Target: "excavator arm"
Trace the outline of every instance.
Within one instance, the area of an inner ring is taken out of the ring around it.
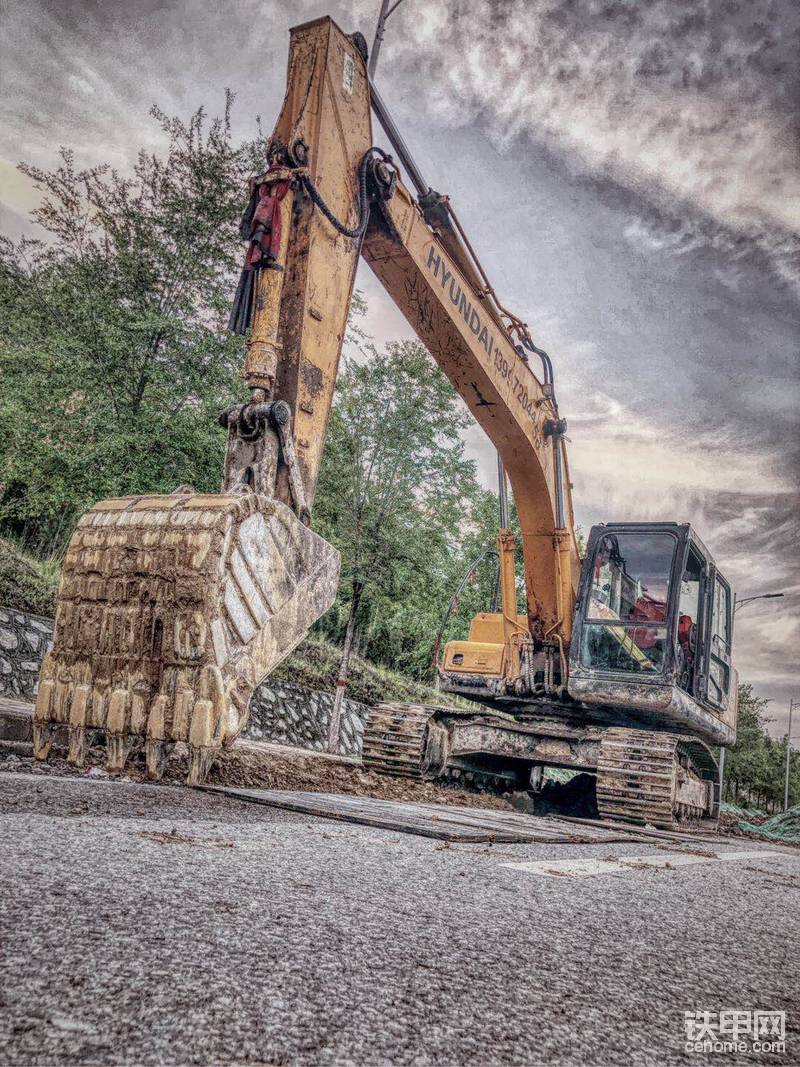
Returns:
[[[469,408],[499,454],[513,490],[523,542],[530,631],[538,640],[559,636],[568,644],[579,566],[561,420],[551,390],[546,391],[517,348],[486,295],[471,282],[437,232],[427,223],[419,206],[400,181],[392,198],[380,204],[368,227],[362,250],[363,256]]]

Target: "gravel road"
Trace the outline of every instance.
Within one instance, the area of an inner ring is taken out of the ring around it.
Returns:
[[[282,812],[176,787],[7,773],[0,775],[0,940],[3,958],[0,1059],[3,1064],[675,1064],[796,1063],[800,1057],[797,996],[800,851],[743,842],[733,841],[729,850],[754,852],[733,861],[664,866],[665,848],[641,844],[464,846]],[[685,1052],[684,1012],[729,1008],[786,1010],[789,1030],[786,1053],[703,1054]],[[508,863],[653,855],[662,867],[613,867],[610,874],[547,874]]]

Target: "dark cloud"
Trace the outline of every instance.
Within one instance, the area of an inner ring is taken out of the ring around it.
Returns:
[[[694,0],[587,0],[578,4],[560,0],[509,0],[482,4],[459,0],[405,15],[404,32],[394,38],[391,59],[407,74],[406,84],[427,86],[437,118],[461,127],[482,119],[500,144],[525,133],[563,153],[577,172],[606,176],[649,199],[648,221],[685,244],[705,240],[735,255],[749,245],[769,256],[780,279],[800,287],[800,245],[798,241],[796,204],[800,191],[797,106],[800,84],[796,59],[800,42],[800,8],[781,0],[758,0],[698,3]]]

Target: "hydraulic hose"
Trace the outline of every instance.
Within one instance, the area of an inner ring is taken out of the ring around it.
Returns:
[[[376,154],[384,159],[388,158],[385,152],[378,147],[372,146],[364,155],[359,165],[358,176],[358,222],[355,227],[350,228],[340,221],[327,204],[311,178],[309,174],[303,174],[300,180],[312,201],[330,223],[340,234],[353,239],[361,239],[366,229],[369,218],[369,209],[367,193],[367,177],[369,162]]]

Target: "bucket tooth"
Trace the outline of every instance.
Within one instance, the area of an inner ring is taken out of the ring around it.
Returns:
[[[128,697],[127,690],[122,688],[116,688],[112,693],[110,698],[105,728],[108,733],[115,734],[122,734],[126,732],[126,716]]]
[[[194,705],[189,736],[189,765],[187,784],[194,785],[201,784],[205,779],[213,762],[214,752],[219,746],[214,744],[216,730],[214,720],[214,702],[210,699],[199,699]]]
[[[94,679],[91,695],[91,702],[88,711],[88,718],[90,725],[101,729],[105,728],[108,700],[110,688],[110,680],[106,678]]]
[[[189,735],[190,717],[195,695],[192,689],[187,687],[178,688],[174,701],[172,723],[172,738],[176,741],[187,741]]]
[[[35,715],[41,719],[50,719],[52,715],[52,708],[54,699],[55,679],[55,666],[52,653],[46,653],[41,666],[35,709]]]
[[[168,756],[174,746],[165,739],[165,714],[167,703],[166,695],[159,694],[153,702],[147,719],[147,735],[145,745],[145,757],[147,774],[150,779],[161,780]]]
[[[145,744],[145,753],[146,769],[148,778],[155,781],[161,780],[170,754],[175,744],[163,740],[148,738]]]
[[[86,719],[91,697],[91,688],[89,684],[83,683],[75,687],[70,708],[69,719],[69,739],[68,762],[77,767],[83,767],[86,759]]]
[[[163,740],[149,739],[145,743],[145,760],[147,777],[154,781],[159,781],[163,776],[168,758],[173,745]]]
[[[62,669],[55,683],[51,717],[55,722],[64,723],[68,721],[73,689],[71,673],[68,669]]]
[[[149,693],[144,681],[140,679],[131,686],[130,707],[130,720],[129,729],[131,734],[135,736],[142,736],[146,735],[147,719],[147,709]]]
[[[85,765],[87,749],[86,738],[86,731],[84,727],[69,726],[69,746],[67,760],[71,765],[81,768]]]
[[[106,769],[111,773],[120,773],[124,768],[131,746],[131,738],[128,734],[126,720],[128,700],[128,693],[126,689],[116,688],[112,693],[109,701],[106,725],[106,746],[107,750]]]
[[[36,759],[42,761],[47,760],[51,748],[54,730],[54,725],[50,722],[42,722],[34,719],[32,728],[33,738],[33,754]]]
[[[218,749],[209,747],[198,747],[189,745],[189,768],[186,783],[190,785],[199,785],[206,781],[217,753]]]
[[[123,771],[132,747],[132,739],[129,735],[106,733],[106,770],[111,774],[117,774]]]
[[[121,772],[134,746],[144,745],[148,775],[159,777],[172,743],[188,742],[190,751],[189,781],[200,782],[207,774],[219,749],[234,742],[246,724],[251,695],[256,686],[289,654],[336,598],[340,557],[334,548],[301,522],[290,506],[257,493],[206,495],[185,491],[168,496],[141,496],[103,501],[82,517],[68,549],[58,605],[53,650],[42,665],[34,725],[36,758],[47,758],[55,727],[62,723],[69,728],[70,760],[80,765],[92,730],[102,730],[106,736],[108,770]]]
[[[44,658],[40,674],[39,684],[33,718],[33,753],[35,758],[39,760],[46,760],[49,755],[52,743],[53,731],[52,721],[55,692],[55,672],[52,654],[48,653]]]

